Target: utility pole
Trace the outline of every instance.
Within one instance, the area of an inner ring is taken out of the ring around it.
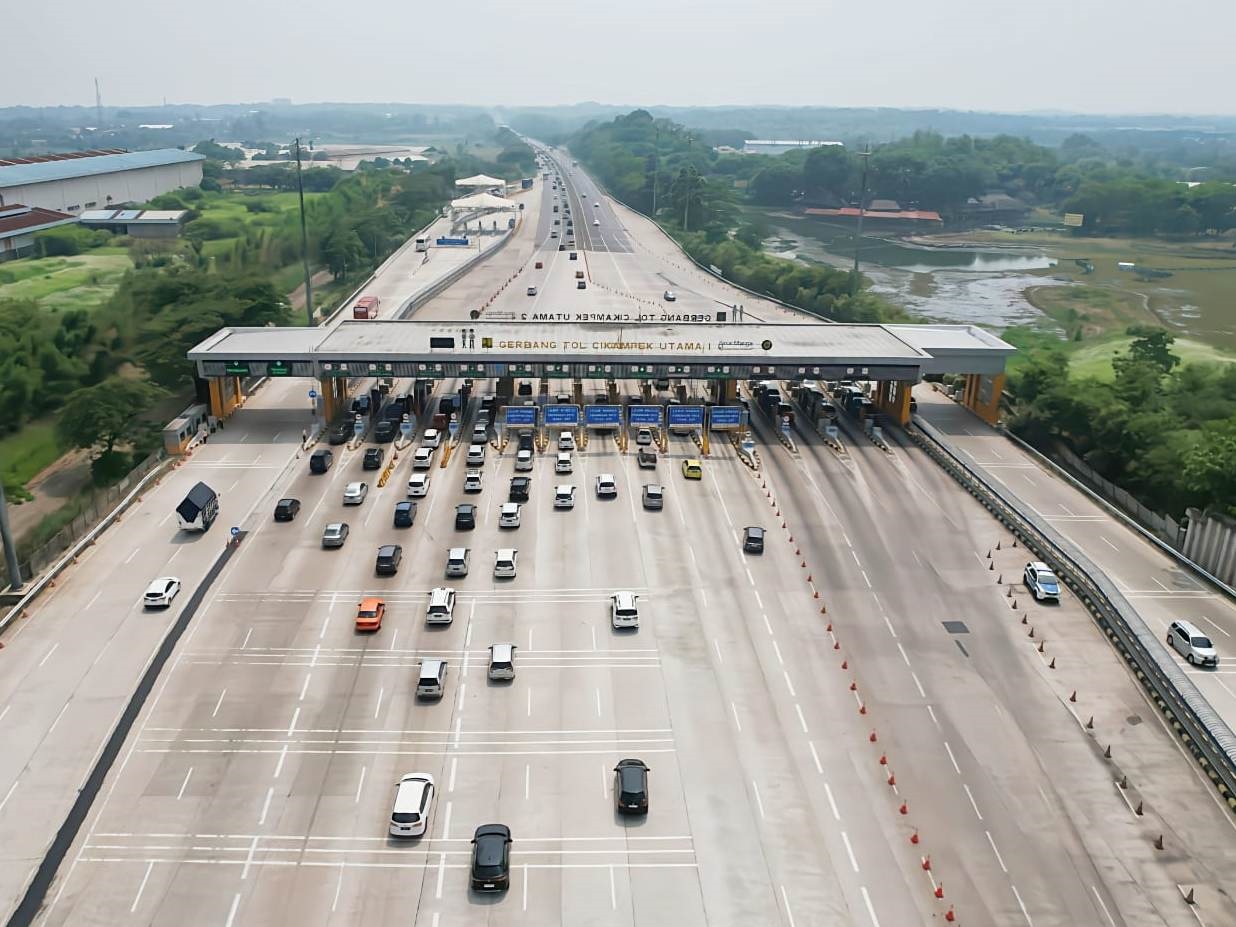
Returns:
[[[0,541],[3,545],[5,553],[5,559],[10,582],[10,589],[15,592],[20,590],[23,584],[16,549],[9,525],[6,503],[2,483],[0,483]]]
[[[295,146],[302,246],[302,256],[307,315],[308,325],[312,327],[314,318],[311,277],[308,250],[307,227],[305,212],[301,159],[301,149],[299,136],[295,141]]]
[[[862,160],[861,184],[858,219],[854,247],[854,264],[851,283],[851,295],[856,295],[860,287],[861,278],[860,271],[860,250],[862,238],[863,219],[865,212],[865,202],[867,191],[867,179],[868,163],[871,152],[869,143],[865,150],[858,153]]]
[[[97,76],[94,80],[96,95],[96,131],[101,131],[103,124],[101,97],[101,93]]]
[[[654,221],[656,217],[657,185],[659,170],[659,146],[660,128],[654,124],[654,133],[655,137],[654,150],[654,170],[652,194],[652,217]]]

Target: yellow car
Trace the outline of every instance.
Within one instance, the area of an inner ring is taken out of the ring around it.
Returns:
[[[685,459],[682,464],[682,473],[685,479],[702,480],[702,465],[700,459]]]

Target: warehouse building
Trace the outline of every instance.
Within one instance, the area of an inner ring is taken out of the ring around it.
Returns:
[[[76,217],[69,214],[14,203],[0,206],[0,262],[7,260],[31,255],[34,251],[34,236],[36,232],[76,222]]]
[[[101,229],[136,238],[154,239],[169,239],[178,237],[189,213],[185,210],[164,210],[106,209],[102,210],[85,210],[80,215],[81,225],[86,228]]]
[[[164,193],[199,184],[202,178],[202,155],[177,149],[161,149],[149,151],[112,153],[82,153],[50,156],[26,161],[0,161],[0,207],[14,203],[62,212],[77,216],[84,210],[116,207],[126,203],[142,202]]]

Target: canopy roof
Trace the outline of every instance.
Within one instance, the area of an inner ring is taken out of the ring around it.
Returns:
[[[481,193],[450,201],[453,209],[515,209],[516,205],[513,201],[487,193]]]
[[[461,179],[455,181],[455,185],[461,187],[484,187],[505,186],[505,180],[481,174],[470,177]]]

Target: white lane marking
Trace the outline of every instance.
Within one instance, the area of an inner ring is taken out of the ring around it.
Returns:
[[[764,606],[763,601],[757,589],[753,593],[759,607],[763,610]],[[748,575],[750,575],[749,570],[748,571]]]
[[[162,527],[175,513],[174,509],[166,515],[159,523],[159,526]]]
[[[526,716],[530,717],[531,713],[532,703],[532,689],[530,686],[527,692],[526,707]]]
[[[268,814],[273,795],[274,789],[273,787],[269,787],[267,793],[259,819],[259,825],[264,825]],[[257,839],[255,836],[255,846]]]
[[[714,638],[713,642],[715,651],[717,655],[718,663],[724,664],[724,661],[721,649],[718,640]],[[774,644],[775,647],[775,641]]]
[[[919,679],[916,674],[912,670],[911,675],[913,680],[920,695],[920,697],[925,698],[925,692],[923,687]]]
[[[320,632],[319,639],[324,639],[330,620],[330,616],[329,614],[324,618]]]
[[[838,807],[830,786],[827,782],[824,785],[826,795],[833,815],[835,820],[840,821],[840,816]]]
[[[525,784],[524,793],[525,801],[529,800],[530,790],[530,764],[525,764]]]
[[[912,550],[912,555],[920,567],[922,567],[923,563],[916,551]]]
[[[865,582],[869,589],[873,587],[871,582],[868,576],[864,570],[859,570]]]
[[[242,650],[246,649],[248,643],[253,632],[253,628],[251,626],[247,632],[240,649]]]
[[[898,643],[897,647],[905,664],[909,667],[911,666],[908,656],[900,643]]]
[[[227,491],[229,493],[234,490],[241,480],[237,479],[230,486]]]
[[[373,717],[377,720],[381,709],[384,692],[384,687],[380,687],[376,705],[375,706]]]
[[[951,762],[957,774],[960,775],[960,771],[959,766],[948,742],[944,740],[944,746]]]
[[[1101,897],[1097,889],[1097,887],[1092,884],[1091,888],[1099,904],[1112,927],[1117,927],[1116,923],[1110,912]]]
[[[594,625],[591,629],[592,650],[595,651],[597,650],[597,646],[596,629]],[[465,647],[467,643],[465,640]]]
[[[102,594],[103,589],[99,589],[87,604],[86,610],[89,610],[95,603]]]
[[[295,730],[299,717],[301,709],[297,707],[294,712],[293,716],[286,733],[286,736],[291,737]]]
[[[596,711],[598,718],[602,716],[601,694],[598,686],[595,690]]]
[[[891,635],[895,640],[898,636],[887,615],[888,614],[883,614],[882,616],[887,628]]]
[[[778,645],[775,639],[772,643],[773,645],[774,651],[780,665],[784,666],[784,661]]]
[[[756,782],[752,779],[752,786],[755,800],[762,820],[766,818],[765,811],[760,793]]]
[[[362,767],[355,794],[354,803],[359,803],[367,772],[367,766],[362,764]]]
[[[241,893],[235,893],[232,904],[227,918],[225,923],[225,927],[233,927],[234,923],[241,899]]]
[[[55,730],[63,716],[66,713],[70,703],[66,701],[50,727],[48,730],[47,735],[48,736]]]
[[[1037,485],[1034,480],[1033,480],[1027,475],[1021,474],[1023,478],[1031,485],[1037,487]]]
[[[604,799],[608,796],[608,776],[609,770],[607,766],[603,765],[600,767],[601,777],[601,794]]]
[[[854,872],[858,873],[860,870],[847,833],[841,830],[841,836],[849,859]]]
[[[182,799],[193,772],[193,767],[189,767],[181,786],[176,797],[178,801]],[[3,804],[0,804],[0,808],[2,808]]]
[[[787,671],[783,671],[783,674],[787,687],[792,698],[796,698],[796,693],[790,677]]]
[[[768,618],[767,615],[762,613],[761,616],[765,625],[767,632],[772,637],[774,633]]]
[[[254,856],[260,839],[260,835],[255,835],[252,840],[245,859],[242,870],[241,879],[246,881],[250,869],[254,861]]]
[[[46,663],[59,646],[59,642],[56,641],[37,665],[41,668]]]
[[[140,550],[140,547],[134,548],[130,555],[122,562],[126,565],[132,561]]]
[[[1165,591],[1171,591],[1168,587],[1155,577],[1151,577],[1152,581],[1156,583],[1159,587]]]
[[[212,718],[216,717],[222,704],[227,691],[225,687],[221,692],[215,705],[211,715]]]
[[[130,913],[135,912],[139,904],[149,878],[154,866],[154,861],[148,863],[146,870],[137,890],[136,894],[130,908]]]
[[[860,886],[860,890],[862,895],[870,918],[872,923],[873,927],[880,927],[880,923],[874,910],[867,888],[864,886]]]
[[[813,741],[808,741],[808,745],[813,758],[814,763],[817,769],[817,772],[821,774],[823,773],[822,765]]]
[[[443,891],[445,873],[446,855],[444,852],[439,855],[439,863],[437,875],[437,880],[435,892],[435,899],[441,899]]]
[[[1008,870],[990,832],[991,831],[985,831],[987,838],[995,856],[1003,872],[1007,874]]]
[[[285,762],[288,750],[287,744],[284,745],[279,755],[273,777],[277,779],[281,773]]]
[[[396,648],[395,646],[398,635],[398,629],[394,629],[396,630],[392,633],[390,645],[388,649],[393,652]]]
[[[20,780],[19,779],[14,781],[14,782],[6,794],[3,800],[0,800],[0,810],[1,812],[14,792]]]
[[[804,734],[808,733],[808,727],[800,705],[797,702],[794,707],[798,717],[802,731]]]
[[[1104,536],[1100,536],[1100,539],[1115,551],[1119,551],[1119,548]]]
[[[311,673],[306,673],[305,677],[299,697],[298,701],[303,701],[307,692],[311,679]]]
[[[731,705],[733,719],[739,733],[742,733],[742,727],[740,722],[736,705],[732,700]]]
[[[1062,503],[1057,503],[1062,510],[1063,510],[1065,514],[1071,517],[1076,517],[1076,513],[1073,512],[1069,509]]]
[[[1206,615],[1198,615],[1197,617],[1206,622],[1215,629],[1226,636],[1231,637],[1231,633],[1226,630],[1216,623]],[[0,715],[0,719],[4,716]]]
[[[335,891],[332,902],[331,911],[336,912],[341,891],[345,869],[345,864],[341,862],[339,874]]]
[[[940,726],[939,722],[937,718],[931,705],[927,705],[927,710],[936,726],[939,728]]]
[[[4,718],[8,714],[12,707],[11,703],[0,712],[0,722],[2,722]]]
[[[1033,922],[1015,885],[1011,885],[1012,890],[1028,926],[1032,927]]]
[[[452,757],[448,783],[448,792],[454,792],[458,765],[458,757]]]
[[[610,894],[611,894],[611,908],[616,911],[617,908],[616,891],[616,886],[614,872],[614,868],[611,864],[609,868]]]
[[[790,906],[787,893],[783,884],[780,887],[780,891],[785,909],[789,927],[795,927],[795,923]]]
[[[981,822],[983,820],[983,816],[979,810],[976,802],[968,784],[963,783],[963,787],[978,818]]]
[[[854,560],[857,566],[861,569],[861,562],[853,548],[851,548],[850,551]]]
[[[448,800],[445,811],[441,839],[449,839],[449,834],[451,819],[453,808],[453,802],[449,801]]]

